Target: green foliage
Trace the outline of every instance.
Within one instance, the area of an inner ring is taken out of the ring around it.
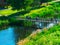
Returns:
[[[53,1],[54,0],[40,0],[41,2],[41,3]]]
[[[9,21],[7,20],[0,20],[0,26],[7,25],[9,24]]]
[[[32,0],[7,0],[7,3],[11,5],[13,8],[14,9],[23,9],[21,8],[26,9],[27,6],[31,6],[29,5],[34,1]]]
[[[47,0],[49,1],[45,0],[41,1],[43,0],[7,0],[7,3],[13,7],[13,9],[19,9],[17,10],[24,8],[22,9],[26,9],[26,7],[34,7],[32,6],[36,7],[38,4],[38,6],[42,3],[51,1],[53,0]]]
[[[32,27],[33,23],[34,22],[28,21],[29,22],[25,21],[24,22],[24,26],[27,27]]]
[[[43,17],[47,18],[51,18],[54,17],[52,18],[56,17],[56,18],[60,17],[60,2],[53,2],[55,3],[50,3],[49,5],[42,8],[30,11],[30,13],[25,14],[25,16],[23,17],[30,16],[32,18],[34,18],[38,16],[41,18]]]
[[[49,2],[49,5],[42,8],[30,11],[31,12],[24,15],[23,17],[23,15],[20,17],[26,18],[26,16],[31,17],[33,19],[34,18],[35,19],[38,15],[40,19],[41,18],[46,18],[44,19],[48,18],[46,19],[55,18],[60,18],[60,2]],[[24,22],[24,25],[27,26],[32,26],[32,23],[30,22]]]
[[[48,31],[45,32],[45,31],[42,31],[42,32],[36,34],[34,37],[32,36],[31,37],[28,37],[28,39],[29,41],[25,45],[60,45],[60,25],[57,25],[49,29],[48,29]],[[44,33],[43,33],[44,32]]]

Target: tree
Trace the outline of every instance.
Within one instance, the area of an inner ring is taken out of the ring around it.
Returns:
[[[7,0],[7,3],[13,7],[13,9],[23,9],[21,8],[26,9],[26,7],[30,5],[33,1],[34,0]]]
[[[13,9],[23,9],[21,8],[26,9],[26,7],[30,6],[30,7],[34,7],[41,4],[42,3],[47,2],[52,0],[47,0],[49,1],[45,0],[7,0],[7,3],[13,7]],[[31,6],[32,4],[34,6]]]

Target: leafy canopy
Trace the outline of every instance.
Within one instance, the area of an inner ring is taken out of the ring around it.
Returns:
[[[27,6],[31,7],[32,5],[36,6],[42,4],[40,3],[51,1],[51,0],[46,1],[48,0],[7,0],[7,3],[13,7],[13,9],[23,9],[21,8],[26,9],[26,7],[29,7]]]

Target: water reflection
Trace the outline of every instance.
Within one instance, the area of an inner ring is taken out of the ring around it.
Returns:
[[[35,29],[33,28],[27,28],[29,27],[25,28],[20,26],[10,26],[6,27],[6,26],[2,28],[0,26],[0,45],[16,45],[16,43],[20,40],[25,38],[31,34],[32,32],[36,30],[36,27]],[[56,24],[57,23],[51,22],[53,23],[48,23],[36,22],[36,26],[39,28],[44,28],[45,27],[49,28]]]
[[[36,30],[37,29],[32,28],[28,28],[20,27],[15,27],[14,33],[15,31],[16,41],[17,41],[21,40],[29,36],[32,32]]]
[[[20,38],[20,40],[25,38],[31,34],[34,30],[33,28],[26,28],[18,26],[15,27],[15,26],[12,27],[10,26],[8,27],[4,29],[5,28],[1,29],[0,30],[0,45],[16,45],[16,44],[19,40]]]

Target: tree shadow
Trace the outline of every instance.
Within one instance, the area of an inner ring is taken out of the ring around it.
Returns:
[[[17,28],[13,31],[15,31],[16,39],[17,43],[20,39],[21,40],[29,36],[32,32],[36,30],[37,29],[31,28],[26,27],[28,28],[18,27],[20,28],[15,27]]]

